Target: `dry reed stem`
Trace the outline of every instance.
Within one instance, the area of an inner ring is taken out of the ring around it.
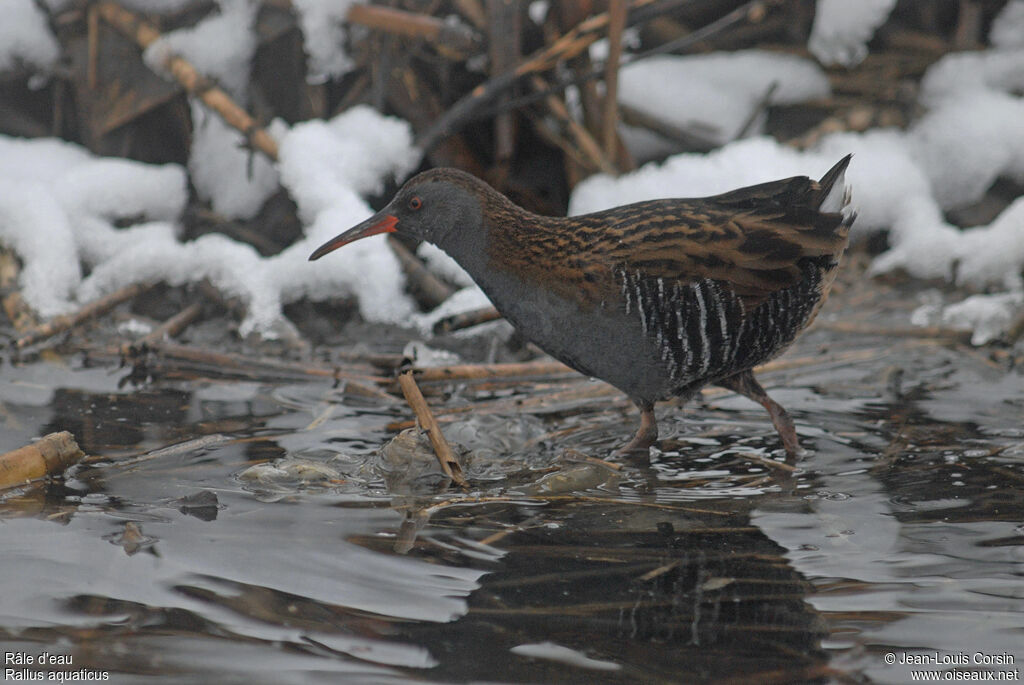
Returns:
[[[84,455],[72,434],[66,431],[50,433],[34,443],[0,455],[0,488],[9,488],[50,475],[59,475],[72,465],[78,462]]]
[[[570,59],[580,54],[601,37],[609,22],[609,13],[602,13],[588,18],[549,45],[535,52],[514,69],[497,74],[462,97],[429,127],[420,134],[416,141],[417,146],[427,151],[472,118],[479,108],[507,90],[521,78],[529,74],[538,74],[554,68],[559,62]],[[655,0],[634,0],[630,5],[630,10],[652,4]]]
[[[414,369],[418,381],[437,381],[483,379],[516,378],[570,374],[576,374],[574,370],[560,362],[544,360],[520,363],[478,364],[455,365]]]
[[[478,41],[469,29],[459,23],[453,23],[425,14],[380,6],[363,4],[353,4],[345,17],[349,23],[362,25],[372,29],[384,31],[393,34],[425,39],[445,51],[451,52],[455,56],[465,57],[473,51]]]
[[[428,270],[421,260],[407,247],[399,240],[390,234],[387,238],[388,244],[396,256],[408,280],[420,293],[423,301],[429,308],[433,308],[440,304],[453,294],[454,289],[449,286]]]
[[[444,318],[435,323],[432,331],[437,334],[460,330],[504,318],[497,309],[491,306],[460,313]]]
[[[617,133],[618,111],[617,99],[619,68],[622,52],[622,40],[627,18],[627,0],[610,0],[609,9],[609,25],[608,29],[609,51],[605,67],[605,91],[602,117],[601,141],[605,156],[609,159],[617,159],[618,139]]]
[[[453,482],[462,487],[468,487],[468,483],[463,474],[461,466],[444,436],[425,399],[419,389],[413,376],[412,370],[407,370],[400,373],[398,377],[400,386],[407,402],[415,414],[418,422],[422,429],[426,432],[442,470]]]
[[[716,516],[731,516],[733,513],[700,508],[631,500],[611,497],[602,497],[583,495],[497,495],[493,496],[470,496],[447,499],[418,510],[431,515],[448,507],[494,503],[518,503],[531,502],[535,503],[566,502],[582,502],[621,505],[633,506]]]
[[[20,349],[46,339],[77,326],[90,319],[104,314],[123,302],[131,299],[153,287],[153,283],[133,283],[117,290],[84,306],[75,313],[66,315],[58,315],[47,322],[35,327],[25,334],[14,341],[14,346]]]
[[[362,396],[393,401],[393,396],[375,386],[388,382],[385,377],[350,372],[337,367],[332,368],[268,359],[254,358],[236,354],[223,353],[171,343],[158,343],[149,345],[149,351],[160,358],[197,364],[202,364],[216,368],[227,374],[234,372],[245,372],[257,378],[262,374],[285,373],[293,376],[335,379],[345,384],[347,390]]]
[[[199,73],[186,59],[176,55],[169,55],[164,65],[187,91],[199,98],[228,124],[242,133],[253,147],[259,150],[276,162],[278,156],[278,145],[275,139],[265,130],[225,92]],[[161,37],[160,32],[153,26],[135,14],[111,2],[102,2],[96,7],[103,19],[137,43],[144,50]]]
[[[201,303],[195,302],[180,311],[153,329],[150,333],[122,346],[121,351],[126,356],[132,353],[174,337],[178,335],[201,315],[203,308]]]
[[[543,99],[550,113],[561,123],[577,148],[587,161],[587,166],[592,169],[615,175],[618,170],[601,148],[598,142],[583,125],[578,122],[571,116],[565,103],[556,94],[549,94]],[[548,89],[548,84],[540,76],[533,76],[530,82],[539,93]]]

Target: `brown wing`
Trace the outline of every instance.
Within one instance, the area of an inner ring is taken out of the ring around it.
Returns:
[[[594,240],[589,249],[588,268],[622,270],[647,277],[686,282],[709,278],[725,283],[749,305],[756,305],[777,290],[794,285],[802,278],[799,262],[805,258],[839,256],[846,246],[851,219],[839,213],[821,212],[819,208],[850,161],[848,155],[819,181],[798,177],[743,188],[717,196],[688,200],[659,200],[643,202],[577,218],[596,234],[615,237],[611,240]],[[607,232],[596,229],[603,224]]]

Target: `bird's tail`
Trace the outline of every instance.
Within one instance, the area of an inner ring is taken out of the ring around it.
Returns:
[[[857,215],[851,204],[851,190],[845,181],[845,172],[852,158],[852,154],[848,154],[832,167],[821,179],[818,183],[816,194],[820,200],[816,200],[818,210],[823,213],[841,213],[843,217],[843,225],[850,226]]]

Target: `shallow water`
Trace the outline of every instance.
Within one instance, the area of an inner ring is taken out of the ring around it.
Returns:
[[[648,463],[624,462],[622,472],[565,470],[563,483],[542,469],[568,447],[601,459],[627,435],[636,417],[627,408],[529,418],[511,414],[460,429],[477,446],[513,444],[541,430],[562,430],[564,436],[474,461],[477,501],[453,502],[466,494],[385,481],[374,451],[392,436],[386,424],[410,417],[405,407],[349,396],[329,381],[294,383],[166,381],[119,387],[126,370],[55,361],[0,366],[0,452],[15,448],[50,430],[71,430],[90,458],[63,481],[0,494],[0,639],[7,660],[46,651],[71,663],[43,669],[105,671],[112,682],[281,683],[334,682],[909,682],[912,669],[1020,671],[1024,646],[1024,379],[970,353],[937,345],[892,344],[884,353],[846,364],[819,364],[765,376],[765,385],[793,414],[808,454],[791,470],[770,466],[779,444],[761,408],[731,394],[710,394],[691,409],[659,408],[663,439]],[[252,481],[244,474],[251,465],[285,458],[325,465],[326,480]],[[8,680],[35,673],[36,666],[7,663]]]

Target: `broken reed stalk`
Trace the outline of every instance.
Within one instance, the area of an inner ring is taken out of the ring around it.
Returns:
[[[425,14],[386,7],[363,4],[353,4],[345,17],[348,22],[387,32],[393,34],[425,39],[440,49],[452,52],[455,57],[467,57],[479,46],[480,40],[469,28],[459,22],[451,22]]]
[[[20,349],[46,339],[77,326],[90,319],[106,313],[121,303],[131,299],[153,287],[153,283],[135,283],[124,287],[86,305],[73,314],[59,315],[47,322],[35,327],[14,341],[14,346]]]
[[[442,470],[451,480],[461,487],[468,487],[468,483],[463,474],[461,466],[444,436],[426,401],[418,387],[414,378],[412,370],[408,369],[399,373],[398,379],[403,395],[415,414],[420,427],[426,432]]]
[[[471,327],[503,318],[500,312],[492,306],[468,311],[452,315],[439,320],[433,325],[433,334],[441,334]]]
[[[513,69],[498,74],[478,86],[461,98],[430,126],[417,137],[416,145],[425,151],[430,151],[441,139],[450,135],[474,117],[480,107],[493,101],[497,96],[510,88],[521,78],[530,74],[538,74],[554,68],[559,62],[570,59],[581,53],[602,36],[609,24],[609,14],[605,12],[588,18],[549,45],[535,52]],[[630,5],[630,10],[652,4],[655,0],[634,0]]]
[[[617,97],[619,69],[622,53],[622,42],[627,16],[627,0],[610,0],[609,9],[609,26],[608,30],[609,52],[605,67],[605,87],[604,104],[601,122],[601,142],[607,159],[613,160],[618,157],[618,138],[616,129],[618,120]]]
[[[387,241],[399,262],[409,282],[419,293],[423,303],[432,309],[440,304],[453,294],[454,289],[441,280],[426,268],[422,261],[404,244],[392,235],[387,235]]]
[[[586,128],[572,117],[564,101],[558,95],[550,94],[545,97],[544,102],[550,112],[560,123],[577,148],[588,162],[587,166],[592,169],[613,175],[617,175],[617,169],[608,156],[606,156],[599,143]],[[532,76],[531,82],[536,91],[547,91],[547,83],[540,76]]]
[[[9,488],[50,475],[59,475],[82,458],[84,455],[71,432],[63,431],[49,434],[34,443],[0,455],[0,488]]]
[[[619,107],[619,115],[625,123],[647,129],[677,143],[689,151],[707,152],[720,146],[715,137],[718,132],[718,128],[696,122],[689,128],[682,128],[648,113],[620,102]]]
[[[462,496],[440,501],[426,507],[421,507],[416,510],[430,516],[449,507],[493,503],[510,503],[537,502],[546,503],[556,501],[575,503],[581,502],[620,505],[630,507],[637,507],[714,516],[733,516],[732,512],[649,501],[610,497],[574,494],[566,495],[514,495],[475,496]],[[407,507],[395,506],[394,509],[399,510]]]
[[[203,308],[201,303],[195,302],[168,319],[156,327],[148,334],[122,346],[122,354],[126,355],[177,336],[201,315]]]
[[[201,99],[205,104],[222,117],[225,122],[242,133],[252,146],[276,161],[278,157],[278,146],[276,140],[265,130],[242,108],[238,105],[220,88],[201,74],[184,58],[173,54],[167,56],[164,66],[189,93]],[[161,37],[160,32],[153,26],[135,14],[108,0],[97,5],[97,10],[103,19],[136,42],[144,50]]]
[[[489,364],[471,364],[421,368],[414,371],[417,378],[422,381],[434,381],[480,379],[514,378],[569,374],[579,374],[561,362],[541,360],[532,362]]]
[[[970,342],[972,330],[937,326],[887,327],[853,321],[825,321],[819,320],[814,323],[813,327],[834,332],[871,336],[880,336],[898,338],[949,339],[966,344]]]
[[[362,395],[390,400],[392,396],[377,388],[376,384],[388,382],[385,377],[348,372],[337,367],[331,368],[277,360],[248,357],[237,354],[224,353],[172,343],[155,342],[149,346],[148,351],[156,357],[213,367],[226,375],[244,373],[253,378],[283,374],[287,377],[305,377],[328,378],[344,382],[348,388]]]
[[[570,412],[581,412],[595,404],[610,407],[616,405],[626,406],[630,401],[619,390],[603,382],[595,383],[588,383],[583,376],[579,376],[579,381],[574,383],[576,387],[529,395],[524,398],[520,395],[487,400],[465,405],[438,409],[435,413],[445,421],[453,421],[468,414],[506,414],[510,415],[558,413],[564,415]],[[387,423],[386,429],[390,431],[400,431],[413,426],[411,421]]]

